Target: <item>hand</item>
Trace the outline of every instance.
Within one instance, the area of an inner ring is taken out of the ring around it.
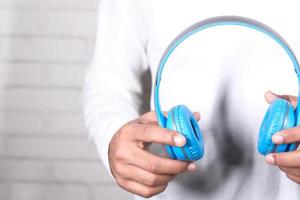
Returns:
[[[288,178],[297,183],[300,184],[300,151],[291,151],[293,152],[276,153],[272,153],[267,155],[266,158],[266,162],[271,165],[275,165],[279,167],[286,175]],[[283,130],[273,135],[272,140],[274,144],[300,143],[300,126],[292,128],[284,130]],[[271,92],[267,92],[265,96],[266,100],[270,103],[276,98],[282,98],[287,100],[292,103],[295,108],[297,104],[297,99],[295,96],[285,95],[277,95]]]
[[[151,143],[157,143],[166,144],[174,146],[184,146],[186,142],[185,137],[174,131],[159,127],[157,123],[155,112],[149,112],[139,118],[128,123],[121,127],[111,140],[109,148],[109,161],[112,174],[119,186],[128,191],[147,198],[159,193],[165,190],[168,184],[176,175],[188,171],[194,171],[197,166],[193,163],[171,159],[152,154],[147,151],[147,146]],[[193,113],[198,121],[200,118],[199,113]]]

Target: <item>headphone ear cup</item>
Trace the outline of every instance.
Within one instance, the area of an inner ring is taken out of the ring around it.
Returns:
[[[289,121],[288,119],[284,129],[287,129],[295,127],[297,123],[296,120],[296,115],[295,110],[292,104],[288,103],[290,104],[290,110],[288,114],[289,116]],[[287,150],[285,151],[293,151],[297,149],[298,145],[297,143],[291,143],[293,144],[289,144]]]
[[[166,128],[177,132],[175,121],[173,113],[174,107],[172,109],[168,111],[167,119]],[[163,145],[166,152],[170,158],[174,159],[178,159],[178,158],[173,149],[175,147],[168,145]]]
[[[174,130],[185,136],[186,140],[186,144],[182,147],[180,147],[165,145],[168,153],[172,158],[177,157],[174,159],[185,160],[197,160],[203,157],[204,153],[204,147],[202,135],[200,128],[198,125],[197,121],[190,110],[186,106],[182,105],[179,105],[172,108],[168,113],[167,128]]]
[[[276,152],[284,152],[289,150],[289,145],[287,144],[275,145],[272,141],[272,136],[276,133],[282,130],[289,128],[294,127],[295,123],[295,118],[293,105],[291,104],[287,101],[283,99],[278,98],[273,101],[270,105],[265,115],[262,123],[260,128],[258,142],[258,150],[260,154],[266,155],[275,151]]]

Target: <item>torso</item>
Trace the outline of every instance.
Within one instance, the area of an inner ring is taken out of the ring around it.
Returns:
[[[198,110],[202,117],[200,124],[205,140],[205,157],[197,162],[198,168],[194,174],[183,174],[170,184],[164,194],[159,195],[153,199],[268,199],[276,200],[285,198],[288,193],[290,200],[299,199],[300,195],[298,186],[289,180],[277,168],[268,166],[265,162],[263,156],[259,155],[256,148],[260,124],[268,105],[264,99],[264,91],[273,90],[273,92],[297,95],[298,84],[293,67],[288,57],[281,47],[265,35],[246,28],[238,27],[221,27],[198,33],[179,47],[170,58],[165,68],[162,80],[160,97],[162,108],[166,111],[178,104],[185,104],[194,111]],[[298,6],[294,3],[278,3],[271,1],[198,1],[151,0],[143,2],[145,17],[148,28],[148,44],[147,49],[149,65],[154,80],[158,63],[163,52],[167,46],[182,30],[196,22],[209,17],[224,15],[237,15],[255,19],[264,23],[273,28],[283,36],[294,50],[296,55],[300,55],[300,31]],[[152,110],[153,108],[153,91],[152,93]]]

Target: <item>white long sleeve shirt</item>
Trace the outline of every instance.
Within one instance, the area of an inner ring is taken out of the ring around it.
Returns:
[[[180,174],[163,193],[151,198],[156,200],[167,199],[177,200],[182,199],[229,200],[234,199],[247,200],[251,199],[278,200],[285,199],[300,200],[300,186],[290,180],[277,168],[266,164],[263,157],[257,153],[257,143],[259,127],[268,105],[264,99],[264,93],[268,90],[281,93],[297,95],[297,81],[291,61],[281,47],[270,38],[256,31],[241,27],[217,27],[195,34],[177,48],[168,61],[163,73],[160,96],[162,108],[166,111],[178,104],[185,104],[193,111],[199,111],[202,117],[200,126],[204,135],[205,147],[205,157],[197,162],[197,172]],[[300,55],[300,15],[298,1],[261,1],[257,0],[247,1],[228,0],[224,1],[211,0],[207,1],[191,0],[185,1],[171,0],[100,0],[98,31],[94,58],[91,68],[87,73],[84,92],[85,116],[90,135],[97,147],[99,154],[109,173],[108,148],[111,138],[121,126],[140,115],[140,107],[145,103],[142,97],[144,92],[143,77],[149,70],[154,80],[158,63],[163,52],[172,39],[188,26],[205,18],[223,15],[236,15],[256,19],[270,26],[282,35],[294,50],[296,55]],[[151,109],[154,110],[152,91],[151,96]]]

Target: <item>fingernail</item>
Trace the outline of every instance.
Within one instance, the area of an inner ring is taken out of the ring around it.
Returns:
[[[274,165],[275,164],[275,160],[273,155],[272,154],[268,154],[270,155],[267,155],[265,159],[266,159],[266,162],[270,165]]]
[[[283,143],[283,139],[284,139],[282,135],[277,134],[272,136],[272,141],[277,144],[279,144]]]
[[[188,166],[187,170],[190,171],[194,171],[196,168],[196,164],[194,163],[190,163]]]
[[[176,145],[181,146],[183,146],[186,142],[186,141],[185,137],[181,135],[178,135],[174,137],[174,141]]]

